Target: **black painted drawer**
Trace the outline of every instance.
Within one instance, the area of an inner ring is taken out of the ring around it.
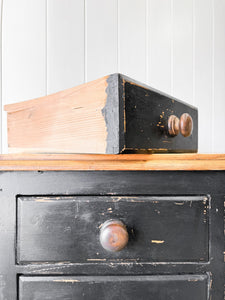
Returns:
[[[17,207],[17,263],[22,264],[37,262],[59,262],[82,263],[104,263],[108,261],[119,262],[206,262],[209,258],[209,199],[204,196],[182,196],[166,197],[160,196],[156,197],[146,196],[131,197],[87,196],[36,197],[19,197]],[[101,245],[99,239],[99,229],[105,221],[113,218],[121,220],[127,227],[129,238],[128,245],[123,250],[114,253],[106,251]]]
[[[10,152],[37,153],[101,153],[116,154],[124,152],[160,152],[164,153],[171,152],[197,152],[198,144],[198,112],[196,108],[134,80],[123,75],[116,73],[93,82],[65,91],[61,91],[53,97],[50,95],[37,101],[32,100],[4,106],[8,113],[8,143]],[[32,109],[36,114],[30,113]],[[85,117],[88,116],[88,123]]]
[[[27,277],[21,276],[19,280],[19,300],[60,300],[65,299],[100,300],[124,299],[135,300],[155,299],[160,300],[208,300],[208,287],[209,279],[207,275],[171,275],[169,276],[85,276],[75,276],[35,277]]]

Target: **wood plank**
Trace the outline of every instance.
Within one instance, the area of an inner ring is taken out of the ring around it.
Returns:
[[[89,155],[85,154],[75,155],[56,155],[52,154],[46,155],[38,155],[35,154],[31,155],[0,155],[0,170],[22,170],[26,171],[31,170],[41,170],[45,171],[56,170],[225,170],[225,154],[213,154],[209,155],[205,154],[139,154],[103,155]]]
[[[108,154],[25,154],[19,153],[21,154],[6,154],[0,155],[0,161],[15,160],[23,160],[21,161],[30,160],[38,160],[42,161],[49,160],[47,161],[54,160],[60,160],[60,161],[64,160],[71,161],[76,160],[97,161],[101,160],[102,161],[149,161],[156,161],[161,162],[170,160],[174,162],[177,161],[190,161],[194,160],[199,161],[203,160],[216,161],[221,161],[225,160],[225,154],[120,154],[116,155]]]
[[[48,0],[47,3],[47,92],[48,94],[73,87],[84,82],[84,0],[63,0],[65,1],[57,0]]]
[[[90,0],[86,0],[85,11],[86,11],[85,16],[86,23],[85,28],[85,32],[86,38],[85,42],[86,78],[86,82],[92,80],[96,79],[107,74],[117,72],[117,5],[117,1],[113,0],[95,0],[97,1]]]
[[[195,26],[194,33],[194,72],[195,76],[194,89],[194,105],[198,106],[199,114],[199,152],[203,153],[208,153],[212,152],[212,114],[213,104],[212,100],[213,94],[213,88],[212,84],[213,80],[213,70],[212,55],[213,51],[212,38],[212,30],[213,26],[212,21],[212,0],[200,0],[194,2],[195,8],[194,6],[195,13],[194,18],[195,18],[194,22]]]
[[[225,119],[224,115],[225,109],[225,56],[225,29],[225,1],[221,0],[214,0],[214,55],[213,59],[214,63],[214,76],[213,80],[214,84],[214,90],[213,101],[214,105],[213,116],[213,152],[225,152],[225,141],[224,137]]]
[[[2,99],[3,105],[46,95],[46,0],[8,0],[4,2],[3,17],[2,58]],[[6,113],[3,113],[3,152],[7,152],[7,129]]]
[[[148,51],[147,55],[149,56],[148,73],[149,74],[148,83],[152,86],[165,92],[171,94],[171,62],[171,51],[172,29],[172,22],[171,1],[157,0],[150,0],[148,10],[148,33]]]
[[[101,78],[91,82],[77,86],[46,96],[43,97],[30,100],[23,101],[15,103],[9,104],[4,105],[4,109],[9,113],[16,111],[19,111],[25,109],[31,108],[35,105],[38,104],[42,105],[46,103],[46,99],[48,99],[51,101],[56,101],[60,99],[61,98],[69,97],[72,93],[76,93],[85,94],[85,91],[89,89],[90,88],[97,86],[102,82],[106,82],[108,76],[105,76]],[[100,95],[96,95],[97,98]]]
[[[8,113],[8,127],[11,133],[8,138],[9,148],[10,151],[18,151],[17,147],[22,148],[26,151],[36,152],[60,152],[69,153],[76,149],[76,153],[84,153],[90,149],[95,153],[104,153],[106,148],[107,131],[104,117],[102,111],[106,103],[107,95],[105,91],[107,84],[107,76],[98,80],[60,92],[41,98],[4,106]]]
[[[146,16],[146,0],[133,1],[127,0],[118,1],[118,67],[118,71],[121,73],[143,82],[146,82]]]
[[[173,83],[172,94],[180,99],[185,101],[190,104],[193,103],[193,1],[187,0],[179,1],[181,0],[173,0],[173,47],[172,45],[173,64],[172,69],[173,67]]]
[[[2,111],[2,79],[2,44],[1,42],[0,53],[1,60],[0,75],[0,106],[1,110],[0,115],[0,125],[1,123],[0,130],[0,153],[2,153],[2,148],[3,128],[2,123],[3,125],[2,118],[3,120],[2,116],[3,112]],[[2,43],[2,26],[3,22],[2,18],[3,14],[2,10],[3,8],[3,0],[0,0],[0,14],[1,18],[0,19],[1,20],[0,27],[1,41]]]

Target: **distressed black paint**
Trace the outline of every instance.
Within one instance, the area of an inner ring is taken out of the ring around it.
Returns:
[[[118,299],[141,300],[151,299],[158,300],[206,300],[208,295],[209,281],[209,277],[206,275],[174,275],[170,276],[93,276],[87,277],[81,276],[66,277],[61,276],[57,277],[27,277],[21,276],[19,280],[20,286],[20,300],[32,300],[36,299],[47,300],[60,300],[64,299],[71,300],[75,299],[90,300],[113,300]]]
[[[106,89],[107,97],[106,104],[102,111],[104,116],[107,130],[107,146],[106,153],[110,154],[125,153],[130,152],[134,153],[157,152],[197,152],[198,146],[198,114],[197,109],[179,100],[174,98],[121,74],[116,73],[109,76],[107,80],[108,85]],[[169,136],[167,124],[170,115],[176,115],[179,119],[183,113],[189,113],[193,120],[193,133],[188,137],[183,137],[180,132],[176,137]]]
[[[106,104],[102,111],[103,116],[104,116],[107,129],[107,142],[106,153],[116,154],[121,152],[119,141],[119,128],[120,124],[119,113],[119,106],[121,101],[119,95],[120,97],[119,91],[120,81],[119,83],[120,78],[118,74],[113,74],[108,77],[107,81],[108,85],[106,89],[107,97]]]
[[[225,171],[125,171],[121,172],[115,171],[104,171],[32,172],[0,172],[0,209],[1,213],[0,224],[0,300],[17,300],[18,286],[20,276],[29,277],[28,281],[33,282],[38,277],[52,277],[56,276],[65,279],[80,276],[95,278],[95,276],[112,276],[116,279],[120,276],[136,276],[145,281],[146,276],[170,275],[179,276],[183,274],[200,275],[210,277],[209,290],[213,300],[223,299],[225,278],[224,277],[224,223]],[[43,197],[60,195],[69,196],[82,196],[86,195],[99,196],[139,196],[165,196],[170,197],[183,195],[188,196],[211,195],[211,209],[205,213],[209,220],[209,261],[191,262],[169,262],[145,261],[139,262],[125,261],[81,262],[71,263],[67,261],[17,264],[16,255],[16,232],[17,198],[21,197],[39,196]],[[200,287],[197,299],[209,299]],[[185,295],[190,299],[194,299],[192,287]],[[126,283],[122,292],[127,293]],[[164,294],[161,299],[168,300]],[[68,288],[63,290],[67,292]]]
[[[100,197],[94,196],[62,197],[18,197],[18,218],[17,231],[18,263],[47,262],[56,262],[65,261],[73,263],[120,262],[207,262],[209,258],[209,212],[210,200],[207,196],[167,197],[151,197],[147,196],[129,197]],[[101,245],[99,239],[100,229],[103,223],[111,219],[119,219],[126,225],[130,238],[127,246],[121,251],[112,253],[105,250]]]
[[[196,109],[173,98],[165,95],[153,90],[142,87],[131,82],[125,82],[125,103],[126,125],[126,131],[125,138],[126,150],[132,152],[134,149],[137,152],[197,152],[198,144],[198,122],[197,111]],[[170,115],[176,115],[179,119],[184,112],[190,114],[193,120],[193,133],[188,137],[183,137],[180,132],[177,136],[169,136],[167,124]]]

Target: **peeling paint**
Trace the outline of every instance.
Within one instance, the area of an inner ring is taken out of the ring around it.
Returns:
[[[98,259],[87,259],[87,261],[106,261],[106,259],[102,259],[98,258],[100,259],[96,258]]]
[[[56,280],[52,280],[55,282],[59,282],[68,283],[80,282],[80,280],[70,279],[60,279]]]
[[[56,199],[52,200],[48,198],[44,198],[38,199],[40,198],[37,198],[33,201],[38,202],[54,202],[55,200]]]
[[[162,244],[166,241],[162,240],[151,240],[151,243],[160,244]]]

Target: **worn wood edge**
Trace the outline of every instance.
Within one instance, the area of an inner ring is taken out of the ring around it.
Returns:
[[[80,85],[67,89],[51,94],[37,98],[21,101],[15,103],[9,104],[4,105],[4,110],[8,112],[9,113],[17,111],[23,109],[27,109],[37,103],[38,104],[39,104],[46,101],[47,99],[52,98],[63,98],[70,94],[80,90],[85,89],[88,87],[92,87],[93,86],[101,80],[107,80],[110,75],[107,75],[105,76],[89,82],[88,83],[84,83]]]
[[[109,153],[116,154],[120,152],[119,137],[119,82],[119,75],[120,74],[116,73],[108,76],[107,80],[107,87],[105,91],[107,95],[105,107],[102,110],[102,114],[104,118],[107,132],[106,147],[105,153]]]
[[[120,154],[116,155],[112,154],[72,154],[66,154],[62,153],[58,154],[53,153],[47,154],[23,153],[14,153],[12,154],[0,154],[0,163],[2,159],[3,160],[89,160],[117,160],[128,161],[133,160],[137,161],[144,160],[155,160],[159,161],[168,160],[225,160],[225,154],[221,153],[215,154],[202,154],[198,153],[190,154],[192,153],[178,154],[173,153],[169,154]]]
[[[30,154],[22,155],[14,154],[10,155],[0,155],[0,171],[11,171],[15,170],[22,171],[38,171],[36,170],[44,171],[93,170],[104,170],[127,171],[144,170],[164,171],[185,170],[189,171],[194,170],[215,170],[225,170],[225,154],[155,154],[151,155],[145,154],[138,154],[104,155],[92,154],[94,155],[76,154],[67,155],[65,154],[50,154],[46,155]]]
[[[125,98],[125,80],[124,80],[122,75],[120,74],[119,73],[118,80],[118,85],[119,103],[119,152],[122,153],[126,147],[125,143],[126,127],[126,123]]]

